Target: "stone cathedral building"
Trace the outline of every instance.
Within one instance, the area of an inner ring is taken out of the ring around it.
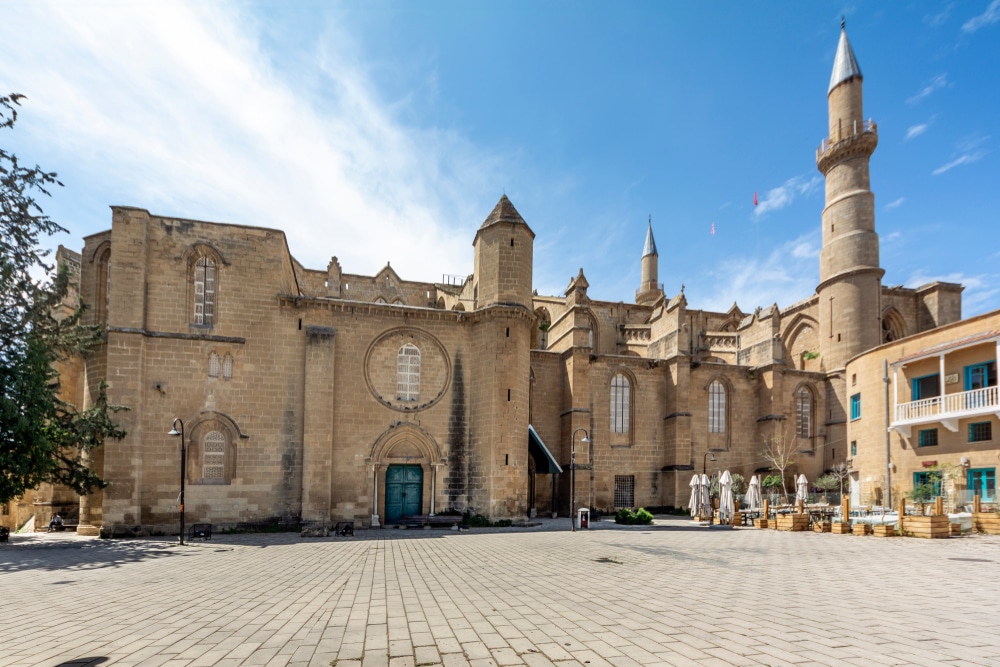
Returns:
[[[169,218],[131,207],[114,207],[110,229],[86,238],[80,254],[62,250],[61,259],[79,268],[79,293],[93,321],[106,323],[107,339],[64,384],[82,405],[106,377],[112,402],[127,405],[125,441],[106,443],[92,463],[111,486],[85,500],[82,523],[168,531],[177,524],[180,459],[178,438],[167,436],[176,417],[185,423],[187,519],[222,525],[273,517],[298,517],[307,522],[355,521],[358,525],[391,526],[404,517],[459,509],[497,518],[570,511],[570,464],[576,451],[576,504],[602,508],[686,505],[692,471],[728,469],[748,476],[768,465],[759,454],[765,441],[795,442],[795,470],[812,479],[847,457],[847,361],[877,345],[961,320],[961,285],[934,283],[915,289],[883,287],[868,162],[878,143],[877,126],[863,115],[862,73],[842,30],[828,90],[829,124],[815,157],[826,184],[819,285],[798,303],[714,312],[692,308],[683,294],[665,294],[658,277],[658,253],[651,226],[641,249],[641,283],[632,302],[592,301],[583,269],[570,280],[563,296],[537,296],[532,285],[534,231],[504,195],[472,238],[475,271],[455,284],[410,282],[387,265],[374,277],[346,273],[335,256],[325,269],[309,269],[295,261],[280,230]],[[42,504],[74,501],[54,490]]]

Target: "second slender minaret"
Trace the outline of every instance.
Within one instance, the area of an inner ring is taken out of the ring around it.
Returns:
[[[817,152],[817,167],[824,176],[826,185],[825,206],[822,216],[822,248],[820,258],[820,282],[817,288],[821,363],[825,371],[841,370],[850,358],[879,344],[881,331],[879,310],[880,282],[884,272],[879,265],[879,240],[875,231],[874,196],[870,189],[869,160],[877,145],[877,126],[864,118],[862,108],[862,75],[843,24],[828,91],[829,133]]]
[[[651,219],[650,217],[641,263],[641,285],[636,294],[636,302],[640,304],[654,302],[662,296],[662,289],[658,281],[658,254],[651,226]]]

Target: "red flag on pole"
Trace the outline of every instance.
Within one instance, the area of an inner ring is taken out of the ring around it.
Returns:
[[[758,200],[757,193],[755,190],[754,195],[754,205],[757,206],[758,204]]]
[[[715,234],[715,229],[714,222],[712,222],[711,227],[710,233],[713,237]]]

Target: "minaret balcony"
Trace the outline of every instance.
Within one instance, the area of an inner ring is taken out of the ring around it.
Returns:
[[[836,134],[823,139],[816,153],[817,167],[824,174],[837,162],[846,157],[861,154],[871,155],[874,151],[878,141],[878,134],[877,125],[873,120],[869,119],[838,125]]]

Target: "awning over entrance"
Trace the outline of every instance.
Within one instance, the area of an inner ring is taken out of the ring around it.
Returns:
[[[535,461],[535,472],[538,474],[551,474],[562,473],[563,469],[556,461],[534,428],[529,423],[528,430],[529,452]]]

